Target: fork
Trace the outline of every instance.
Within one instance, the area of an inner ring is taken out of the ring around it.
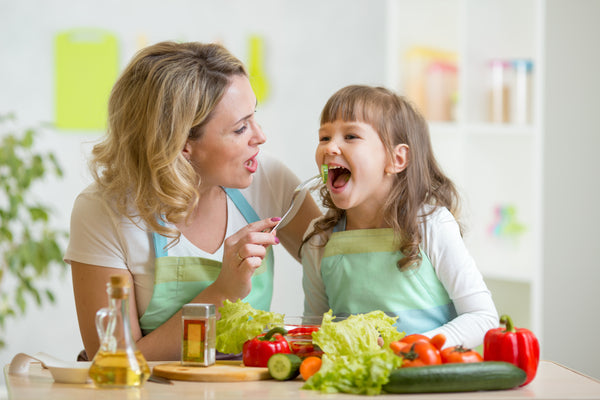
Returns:
[[[278,228],[278,227],[285,219],[294,207],[296,201],[299,195],[306,190],[310,190],[316,184],[322,180],[321,174],[319,174],[299,184],[294,190],[290,204],[288,209],[280,220],[271,231],[273,231]]]

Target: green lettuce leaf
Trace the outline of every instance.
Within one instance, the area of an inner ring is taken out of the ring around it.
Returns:
[[[323,393],[334,393],[338,392],[369,395],[376,395],[381,393],[382,386],[388,382],[391,370],[401,367],[402,358],[397,356],[390,349],[381,348],[378,350],[350,355],[344,355],[332,356],[325,353],[322,357],[322,365],[319,371],[305,382],[303,389],[317,390]]]
[[[306,381],[303,388],[329,393],[342,392],[347,393],[373,395],[379,394],[383,385],[387,383],[392,370],[401,366],[402,358],[394,354],[389,345],[392,341],[399,340],[404,336],[404,332],[399,332],[393,325],[397,319],[388,316],[381,311],[376,311],[365,314],[359,314],[351,316],[339,322],[335,322],[331,310],[323,315],[323,319],[320,330],[312,334],[313,340],[325,353],[322,357],[322,365],[319,371]],[[380,346],[379,337],[383,338],[383,346]]]
[[[239,299],[235,303],[228,300],[223,301],[223,306],[219,308],[220,318],[216,324],[216,350],[223,353],[236,354],[241,352],[245,341],[253,338],[262,333],[266,326],[271,323],[283,324],[284,318],[282,314],[254,309],[251,305]]]
[[[378,339],[381,335],[383,339],[383,348],[389,347],[389,343],[396,340],[400,340],[404,335],[393,326],[397,318],[390,317],[381,311],[374,311],[369,313],[353,315],[336,323],[331,310],[324,314],[321,326],[319,331],[313,333],[313,343],[317,344],[324,352],[330,355],[351,355],[364,352],[371,352],[380,349]]]

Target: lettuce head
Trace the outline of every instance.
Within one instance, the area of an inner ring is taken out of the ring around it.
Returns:
[[[216,324],[216,350],[223,353],[236,354],[241,352],[243,347],[244,342],[255,337],[261,333],[268,324],[283,324],[284,315],[282,314],[254,309],[250,304],[238,299],[235,303],[225,299],[222,307],[219,308],[220,318]]]

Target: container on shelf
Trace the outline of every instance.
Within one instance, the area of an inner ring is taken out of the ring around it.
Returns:
[[[427,70],[425,114],[427,119],[431,121],[450,121],[454,120],[456,99],[458,87],[457,86],[457,68],[454,63],[443,61],[434,61],[429,66]]]
[[[518,125],[529,124],[532,122],[532,95],[533,91],[532,84],[533,61],[526,59],[516,59],[511,61],[511,64],[513,72],[513,97],[511,103],[513,106],[511,112],[511,122]]]
[[[454,119],[454,107],[457,94],[457,58],[456,53],[439,49],[420,46],[414,46],[405,53],[404,94],[423,114],[426,119],[433,121],[450,121]]]
[[[490,76],[489,95],[489,121],[493,123],[506,123],[510,122],[510,105],[511,81],[510,77],[511,69],[511,65],[509,61],[498,59],[493,59],[488,63]]]

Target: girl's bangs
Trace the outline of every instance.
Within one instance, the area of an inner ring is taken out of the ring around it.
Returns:
[[[337,120],[346,121],[359,121],[372,124],[379,119],[375,110],[376,108],[366,99],[350,94],[347,96],[338,96],[331,99],[326,105],[322,112],[321,119],[321,124],[333,122]]]

